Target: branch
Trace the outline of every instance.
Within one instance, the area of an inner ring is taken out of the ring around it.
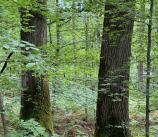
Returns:
[[[52,21],[47,24],[48,25],[50,25],[57,22],[57,20],[53,21]],[[58,20],[61,21],[65,21],[67,18],[66,19],[62,18]]]
[[[70,17],[66,18],[60,18],[59,21],[66,21],[64,20],[68,19],[65,23],[69,22],[72,18],[73,17]],[[46,25],[50,25],[57,22],[59,20],[54,20],[50,22]],[[77,13],[81,13],[85,10],[83,9],[82,9],[77,12]]]
[[[10,59],[14,52],[13,51],[8,55],[7,59],[6,59],[4,64],[0,72],[0,74],[2,74],[7,66],[7,64],[9,60]]]
[[[59,25],[59,27],[60,27],[69,22],[69,20],[70,22],[72,18],[70,18],[62,24]]]

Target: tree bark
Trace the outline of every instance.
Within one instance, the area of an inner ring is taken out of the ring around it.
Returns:
[[[4,132],[4,137],[8,137],[7,136],[9,132],[8,128],[7,123],[5,112],[4,108],[3,99],[2,93],[0,91],[0,111],[2,123]]]
[[[151,56],[152,40],[152,27],[153,21],[152,21],[154,5],[154,0],[150,0],[150,7],[149,16],[148,31],[148,39],[147,52],[147,56],[146,54],[147,59],[146,64],[147,62],[147,70],[146,85],[146,119],[145,132],[145,136],[148,137],[149,137],[150,121],[149,122],[150,114],[150,89],[151,73]]]
[[[138,30],[138,44],[139,42],[138,46],[139,50],[143,51],[146,44],[145,39],[146,39],[145,34],[145,12],[146,14],[145,6],[145,2],[146,4],[145,0],[143,0],[141,5],[140,7],[140,11],[142,16],[140,16],[139,21],[140,19]],[[143,76],[144,78],[143,74],[144,70],[144,66],[143,62],[145,62],[140,58],[138,56],[138,63],[137,67],[138,73],[138,89],[141,91],[143,91]],[[142,51],[139,56],[141,57],[143,56],[142,53]]]
[[[50,98],[49,87],[49,83],[47,78],[47,74],[37,74],[39,73],[34,71],[28,70],[22,72],[22,82],[21,107],[20,118],[24,120],[30,120],[28,119],[33,118],[37,121],[51,133],[53,133],[53,127],[52,120],[51,107]],[[21,10],[21,22],[22,28],[27,28],[25,27],[32,29],[29,32],[24,29],[21,29],[21,40],[24,41],[28,42],[37,46],[41,46],[46,44],[47,42],[47,25],[46,18],[43,14],[43,9],[46,8],[46,0],[42,1],[38,0],[38,4],[40,3],[42,5],[41,10],[39,6],[38,11],[33,9],[32,10],[22,9]],[[29,13],[32,16],[25,16]],[[28,20],[27,24],[26,20]]]
[[[138,86],[139,90],[141,90],[142,92],[143,88],[143,76],[144,68],[143,63],[144,62],[140,61],[139,60],[137,68],[138,70]]]
[[[144,67],[142,62],[138,62],[138,67],[137,65],[138,73],[138,77],[139,89],[141,89],[142,91],[143,83],[143,75]]]
[[[106,2],[105,7],[105,13],[103,29],[102,46],[101,45],[100,63],[99,72],[98,79],[99,77],[98,90],[97,108],[96,117],[96,124],[95,137],[130,137],[129,126],[129,119],[128,102],[128,98],[129,94],[128,91],[129,87],[128,86],[130,70],[131,43],[132,34],[133,30],[133,16],[128,10],[127,6],[133,6],[133,3],[131,4],[132,1],[124,1],[126,2],[116,4],[112,3]],[[123,4],[123,8],[119,8],[119,4]]]
[[[84,22],[85,28],[84,26],[85,32],[84,31],[85,35],[85,49],[86,55],[85,53],[85,58],[88,62],[88,56],[89,44],[89,29],[88,31],[89,27],[89,18],[86,14],[84,17]],[[86,92],[86,96],[85,101],[86,99],[85,110],[85,120],[87,123],[88,119],[88,101],[87,97],[88,97],[87,91],[84,92]],[[87,81],[88,77],[88,74],[86,74],[86,69],[91,66],[89,65],[91,64],[87,63],[85,66],[84,72],[85,74],[85,83],[84,81],[86,87],[88,85]]]

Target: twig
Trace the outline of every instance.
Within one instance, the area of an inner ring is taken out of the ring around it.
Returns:
[[[14,52],[13,51],[8,55],[7,59],[6,59],[4,64],[0,72],[0,75],[3,73],[7,66],[7,64],[9,60],[13,54]]]
[[[3,102],[3,97],[0,91],[0,112],[3,126],[4,132],[4,136],[7,137],[8,132],[8,128],[6,119],[5,115],[4,111],[5,113]],[[14,52],[13,51],[8,55],[7,59],[6,59],[4,64],[0,72],[0,75],[3,73],[7,66],[7,64],[9,60],[13,54]]]

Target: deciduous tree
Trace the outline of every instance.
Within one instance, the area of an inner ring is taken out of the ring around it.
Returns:
[[[129,126],[128,97],[128,92],[129,88],[128,84],[129,80],[130,66],[131,46],[131,42],[133,27],[133,14],[132,16],[133,8],[132,10],[133,5],[133,1],[126,0],[123,2],[119,2],[115,3],[107,1],[105,4],[105,14],[103,28],[103,33],[101,50],[100,59],[99,76],[98,93],[97,105],[96,120],[96,124],[95,137],[130,137]]]
[[[21,119],[26,120],[33,118],[36,120],[51,133],[52,133],[52,121],[51,106],[50,99],[49,86],[48,81],[47,74],[39,74],[38,72],[30,70],[27,70],[22,72],[22,83],[21,104],[21,111],[20,115]],[[38,47],[38,46],[42,46],[46,44],[47,42],[47,23],[46,18],[44,15],[44,11],[46,7],[46,2],[48,1],[44,0],[42,1],[38,0],[36,4],[33,4],[33,8],[31,9],[24,9],[26,8],[21,9],[21,23],[22,27],[21,32],[21,41],[25,41],[29,43],[33,44]],[[39,5],[39,7],[35,7],[35,5]],[[31,30],[26,30],[26,28]]]

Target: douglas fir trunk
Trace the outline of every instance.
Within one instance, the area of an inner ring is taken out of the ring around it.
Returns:
[[[99,73],[98,78],[99,76],[98,91],[97,107],[96,118],[96,126],[95,137],[129,137],[130,135],[128,126],[129,124],[128,100],[128,91],[129,87],[128,87],[130,68],[131,44],[132,33],[133,27],[133,23],[132,6],[132,0],[130,2],[126,0],[125,2],[113,3],[106,2],[105,7],[105,13],[103,31],[102,44],[101,48],[100,63]]]

